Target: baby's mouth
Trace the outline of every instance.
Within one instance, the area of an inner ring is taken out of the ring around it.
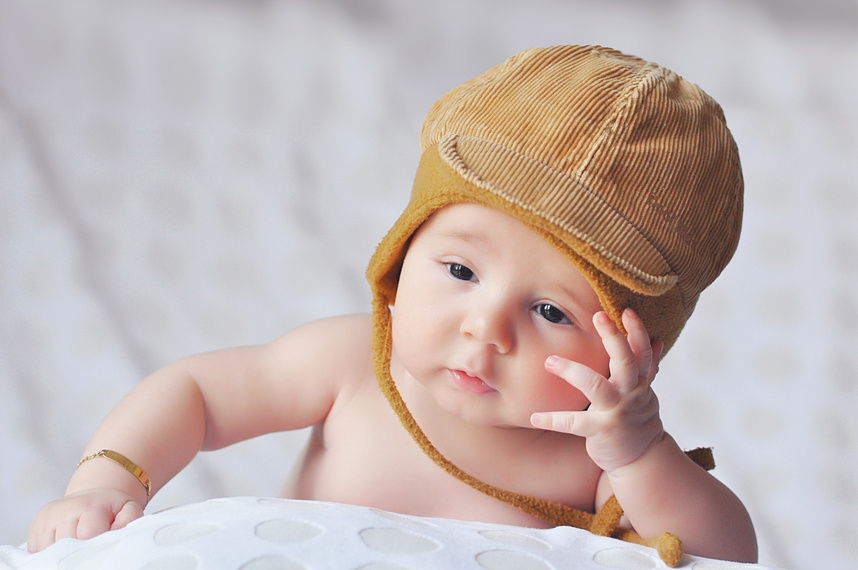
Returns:
[[[474,376],[462,370],[450,370],[453,382],[455,385],[464,391],[474,394],[485,394],[497,391],[487,384],[480,378],[478,376]]]

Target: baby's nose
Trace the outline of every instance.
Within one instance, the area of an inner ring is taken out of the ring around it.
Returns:
[[[479,342],[493,347],[498,353],[505,354],[510,352],[514,344],[514,329],[509,309],[498,302],[486,301],[470,309],[461,324],[460,330],[462,334]]]

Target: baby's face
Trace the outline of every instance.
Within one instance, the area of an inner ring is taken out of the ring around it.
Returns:
[[[591,319],[601,308],[595,291],[576,267],[541,237],[515,219],[499,211],[474,204],[454,204],[435,213],[415,235],[404,260],[393,315],[393,349],[408,374],[425,387],[441,408],[473,424],[530,428],[530,415],[536,411],[582,410],[589,404],[581,392],[543,368],[547,356],[558,355],[584,364],[601,374],[608,375],[608,358]]]

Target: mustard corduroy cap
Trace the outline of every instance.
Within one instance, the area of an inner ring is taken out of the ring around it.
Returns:
[[[376,250],[367,272],[374,296],[375,333],[380,344],[389,344],[389,306],[394,304],[399,273],[410,237],[432,213],[452,203],[469,202],[492,206],[516,218],[550,242],[585,274],[610,317],[621,327],[620,314],[628,306],[639,314],[653,339],[661,339],[669,350],[693,310],[700,294],[726,266],[738,244],[743,206],[743,182],[738,152],[719,105],[700,88],[659,65],[607,48],[596,46],[561,46],[526,50],[452,90],[432,105],[423,124],[420,161],[409,204]]]

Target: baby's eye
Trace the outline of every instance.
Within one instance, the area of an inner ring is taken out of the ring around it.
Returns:
[[[540,303],[534,307],[534,310],[542,317],[548,321],[555,324],[571,324],[571,320],[565,315],[565,313],[553,305],[546,303]]]
[[[472,270],[465,266],[461,264],[455,263],[448,263],[447,266],[449,271],[451,275],[457,279],[468,281],[472,281],[474,278],[474,274]]]

